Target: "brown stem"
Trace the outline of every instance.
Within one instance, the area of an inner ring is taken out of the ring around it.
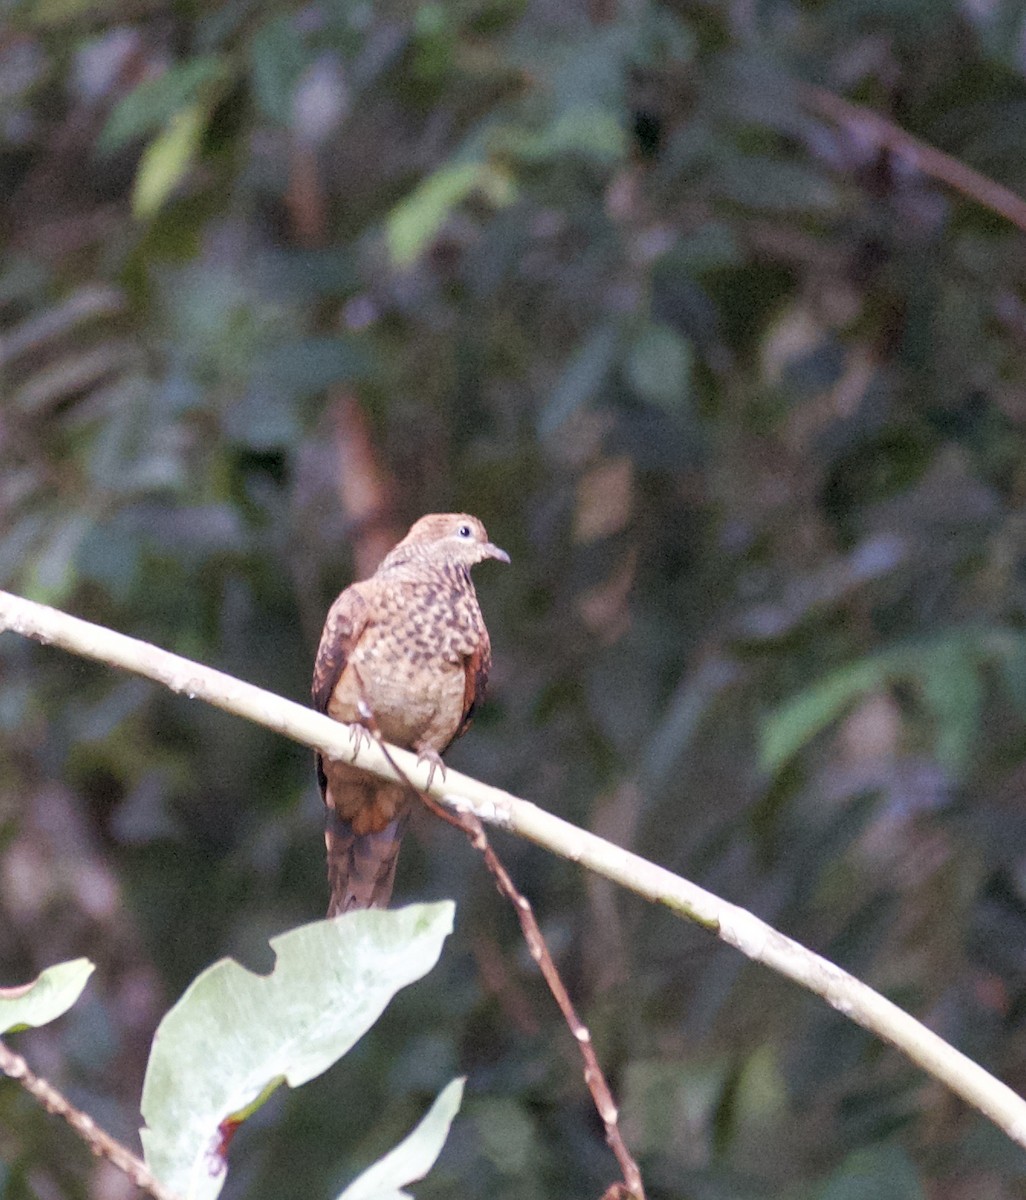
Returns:
[[[71,1104],[63,1094],[46,1080],[35,1075],[21,1056],[13,1052],[4,1042],[0,1040],[0,1071],[17,1082],[50,1113],[62,1117],[73,1130],[84,1140],[95,1155],[103,1157],[124,1173],[137,1187],[148,1193],[157,1200],[178,1200],[176,1194],[165,1188],[152,1174],[141,1160],[97,1125],[91,1117]]]
[[[315,150],[298,139],[293,139],[289,149],[289,178],[284,197],[284,204],[290,218],[293,238],[297,244],[306,249],[315,249],[324,245],[327,240],[327,231],[329,220],[327,195],[320,173]]]
[[[616,1182],[604,1193],[603,1200],[646,1200],[640,1168],[627,1148],[619,1129],[618,1110],[594,1049],[590,1033],[578,1014],[555,964],[529,901],[516,887],[502,862],[492,847],[477,816],[468,812],[453,812],[444,808],[428,794],[415,786],[395,761],[369,713],[364,711],[363,716],[371,732],[399,780],[416,793],[431,812],[464,832],[495,878],[498,889],[513,905],[531,956],[537,964],[579,1048],[584,1064],[584,1077],[605,1130],[606,1140],[618,1162],[623,1176],[623,1183]]]
[[[488,840],[480,820],[472,814],[462,813],[458,818],[471,843],[482,855],[500,890],[514,906],[526,943],[565,1019],[579,1047],[584,1063],[584,1078],[605,1128],[606,1139],[622,1170],[626,1195],[644,1200],[644,1188],[639,1168],[624,1143],[618,1124],[618,1110],[592,1044],[590,1032],[579,1016],[564,984],[545,941],[529,901],[517,888]],[[431,808],[437,807],[432,800]]]
[[[1008,221],[1026,232],[1026,201],[1014,192],[949,155],[920,140],[874,111],[851,102],[824,88],[808,85],[801,89],[802,102],[809,108],[893,153],[922,173],[942,182]]]

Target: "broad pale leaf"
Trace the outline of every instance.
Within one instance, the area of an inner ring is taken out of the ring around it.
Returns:
[[[43,971],[34,982],[20,987],[0,988],[0,1035],[19,1029],[37,1027],[47,1024],[65,1013],[78,999],[95,967],[88,959],[81,958],[52,966]]]
[[[233,1125],[251,1113],[282,1081],[295,1088],[325,1071],[367,1031],[399,989],[426,974],[437,961],[445,937],[452,929],[454,904],[443,902],[387,911],[363,911],[297,928],[271,940],[277,963],[269,976],[256,975],[232,960],[222,960],[201,974],[160,1023],[152,1048],[143,1090],[142,1113],[147,1126],[141,1132],[147,1165],[166,1186],[189,1200],[212,1200],[221,1190],[225,1169],[224,1149]]]
[[[406,1138],[363,1173],[341,1193],[337,1200],[408,1200],[409,1194],[401,1190],[404,1186],[423,1178],[434,1164],[446,1140],[451,1123],[461,1104],[464,1082],[461,1077],[450,1082],[435,1100],[427,1114]]]

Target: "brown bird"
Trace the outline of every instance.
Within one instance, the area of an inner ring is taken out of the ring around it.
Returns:
[[[352,584],[339,595],[328,613],[316,659],[312,690],[314,707],[339,721],[364,726],[372,721],[383,738],[441,767],[441,753],[467,729],[485,690],[491,659],[490,643],[470,574],[472,565],[489,558],[509,563],[509,555],[490,542],[482,522],[467,514],[430,514],[419,519],[368,579]],[[327,809],[326,834],[331,917],[353,908],[386,907],[392,891],[397,855],[413,798],[408,788],[317,754],[317,776]]]

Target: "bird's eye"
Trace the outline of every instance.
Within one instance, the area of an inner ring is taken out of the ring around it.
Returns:
[[[457,536],[463,539],[468,539],[472,537],[472,531],[470,525],[464,524],[459,526],[457,532]]]

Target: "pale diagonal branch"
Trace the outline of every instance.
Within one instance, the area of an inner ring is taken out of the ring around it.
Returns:
[[[1015,1142],[1026,1148],[1026,1100],[880,994],[749,913],[666,870],[503,791],[451,770],[428,784],[429,769],[412,753],[393,747],[388,752],[412,783],[446,806],[519,835],[705,927],[751,959],[783,975],[825,999],[835,1009],[893,1046],[998,1126]],[[373,740],[355,746],[348,727],[293,702],[153,646],[0,591],[0,628],[145,676],[191,698],[197,698],[259,724],[332,757],[354,763],[385,778],[395,778],[384,752]]]

